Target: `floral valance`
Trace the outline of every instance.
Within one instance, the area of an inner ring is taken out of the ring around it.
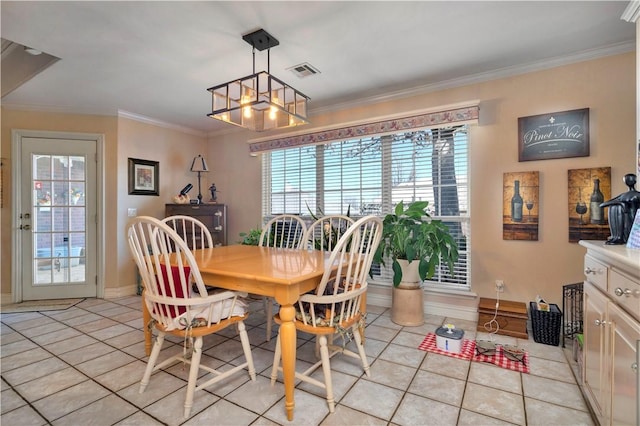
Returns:
[[[390,119],[385,119],[373,122],[353,125],[303,134],[299,134],[252,142],[249,148],[251,154],[267,151],[307,145],[312,145],[343,140],[350,140],[369,136],[431,128],[438,126],[477,122],[479,115],[479,105],[475,105],[430,112]]]

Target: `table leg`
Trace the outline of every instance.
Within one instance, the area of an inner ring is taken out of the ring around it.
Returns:
[[[288,420],[293,422],[293,414],[295,405],[294,398],[295,371],[296,355],[296,329],[294,324],[295,308],[291,305],[284,305],[280,307],[279,315],[282,322],[280,326],[280,339],[282,358],[282,363],[285,392],[285,406]]]
[[[148,326],[151,319],[151,317],[144,300],[144,289],[142,295],[141,301],[142,299],[142,309],[143,327],[145,346],[145,352],[148,357],[151,353],[152,341],[152,332]]]

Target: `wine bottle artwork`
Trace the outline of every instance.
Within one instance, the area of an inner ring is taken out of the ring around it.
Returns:
[[[604,224],[604,208],[599,205],[604,202],[604,196],[600,189],[600,179],[594,179],[594,186],[592,194],[590,198],[590,220],[591,224]]]
[[[582,190],[583,189],[579,188],[579,199],[576,205],[576,213],[580,215],[579,225],[584,225],[586,224],[583,219],[583,216],[588,210],[586,203],[582,201]]]
[[[514,222],[522,222],[523,218],[523,200],[519,191],[520,181],[515,179],[514,184],[514,194],[511,199],[511,220]]]

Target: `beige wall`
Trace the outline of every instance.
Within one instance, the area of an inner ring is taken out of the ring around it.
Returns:
[[[172,203],[172,198],[189,182],[195,185],[188,195],[194,199],[197,195],[197,175],[189,170],[194,157],[199,154],[203,154],[208,164],[206,137],[121,118],[118,122],[118,171],[117,226],[117,280],[112,291],[106,294],[115,296],[129,294],[131,286],[135,285],[136,272],[125,237],[125,230],[129,220],[127,214],[128,208],[136,208],[138,216],[145,215],[160,218],[164,217],[165,203]],[[128,158],[137,158],[159,162],[160,188],[158,196],[128,195]],[[203,193],[206,197],[208,186],[207,173],[203,173],[202,181]]]
[[[365,119],[381,115],[428,108],[476,99],[480,100],[480,124],[472,129],[470,140],[472,232],[471,245],[471,282],[473,291],[483,297],[495,297],[494,280],[503,279],[507,288],[501,298],[526,302],[539,294],[552,303],[562,304],[561,285],[582,281],[583,248],[568,241],[567,171],[571,169],[612,166],[612,195],[628,190],[622,182],[623,175],[634,171],[636,118],[635,87],[635,53],[628,53],[498,80],[416,96],[411,98],[312,117],[312,124],[307,129]],[[261,179],[259,158],[248,156],[247,138],[255,138],[256,134],[240,133],[212,137],[208,157],[215,159],[214,180],[221,182],[221,198],[229,203],[230,213],[229,235],[232,242],[240,232],[255,226],[260,216]],[[590,107],[591,153],[589,157],[523,162],[518,162],[517,137],[517,117]],[[502,239],[502,190],[503,172],[540,171],[540,233],[538,241],[506,241]]]

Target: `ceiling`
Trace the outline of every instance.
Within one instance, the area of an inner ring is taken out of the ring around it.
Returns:
[[[98,2],[0,1],[1,37],[44,52],[60,59],[0,99],[6,107],[65,112],[115,115],[119,113],[178,126],[204,133],[226,131],[233,126],[205,117],[212,107],[208,87],[252,74],[252,51],[241,36],[262,27],[281,42],[270,51],[270,72],[310,97],[310,116],[332,110],[531,71],[635,49],[635,25],[620,19],[629,1],[413,1],[319,1]],[[311,77],[300,78],[287,69],[305,62],[321,72]],[[267,68],[266,52],[256,51],[256,72]],[[8,61],[2,61],[2,73],[7,72]]]

